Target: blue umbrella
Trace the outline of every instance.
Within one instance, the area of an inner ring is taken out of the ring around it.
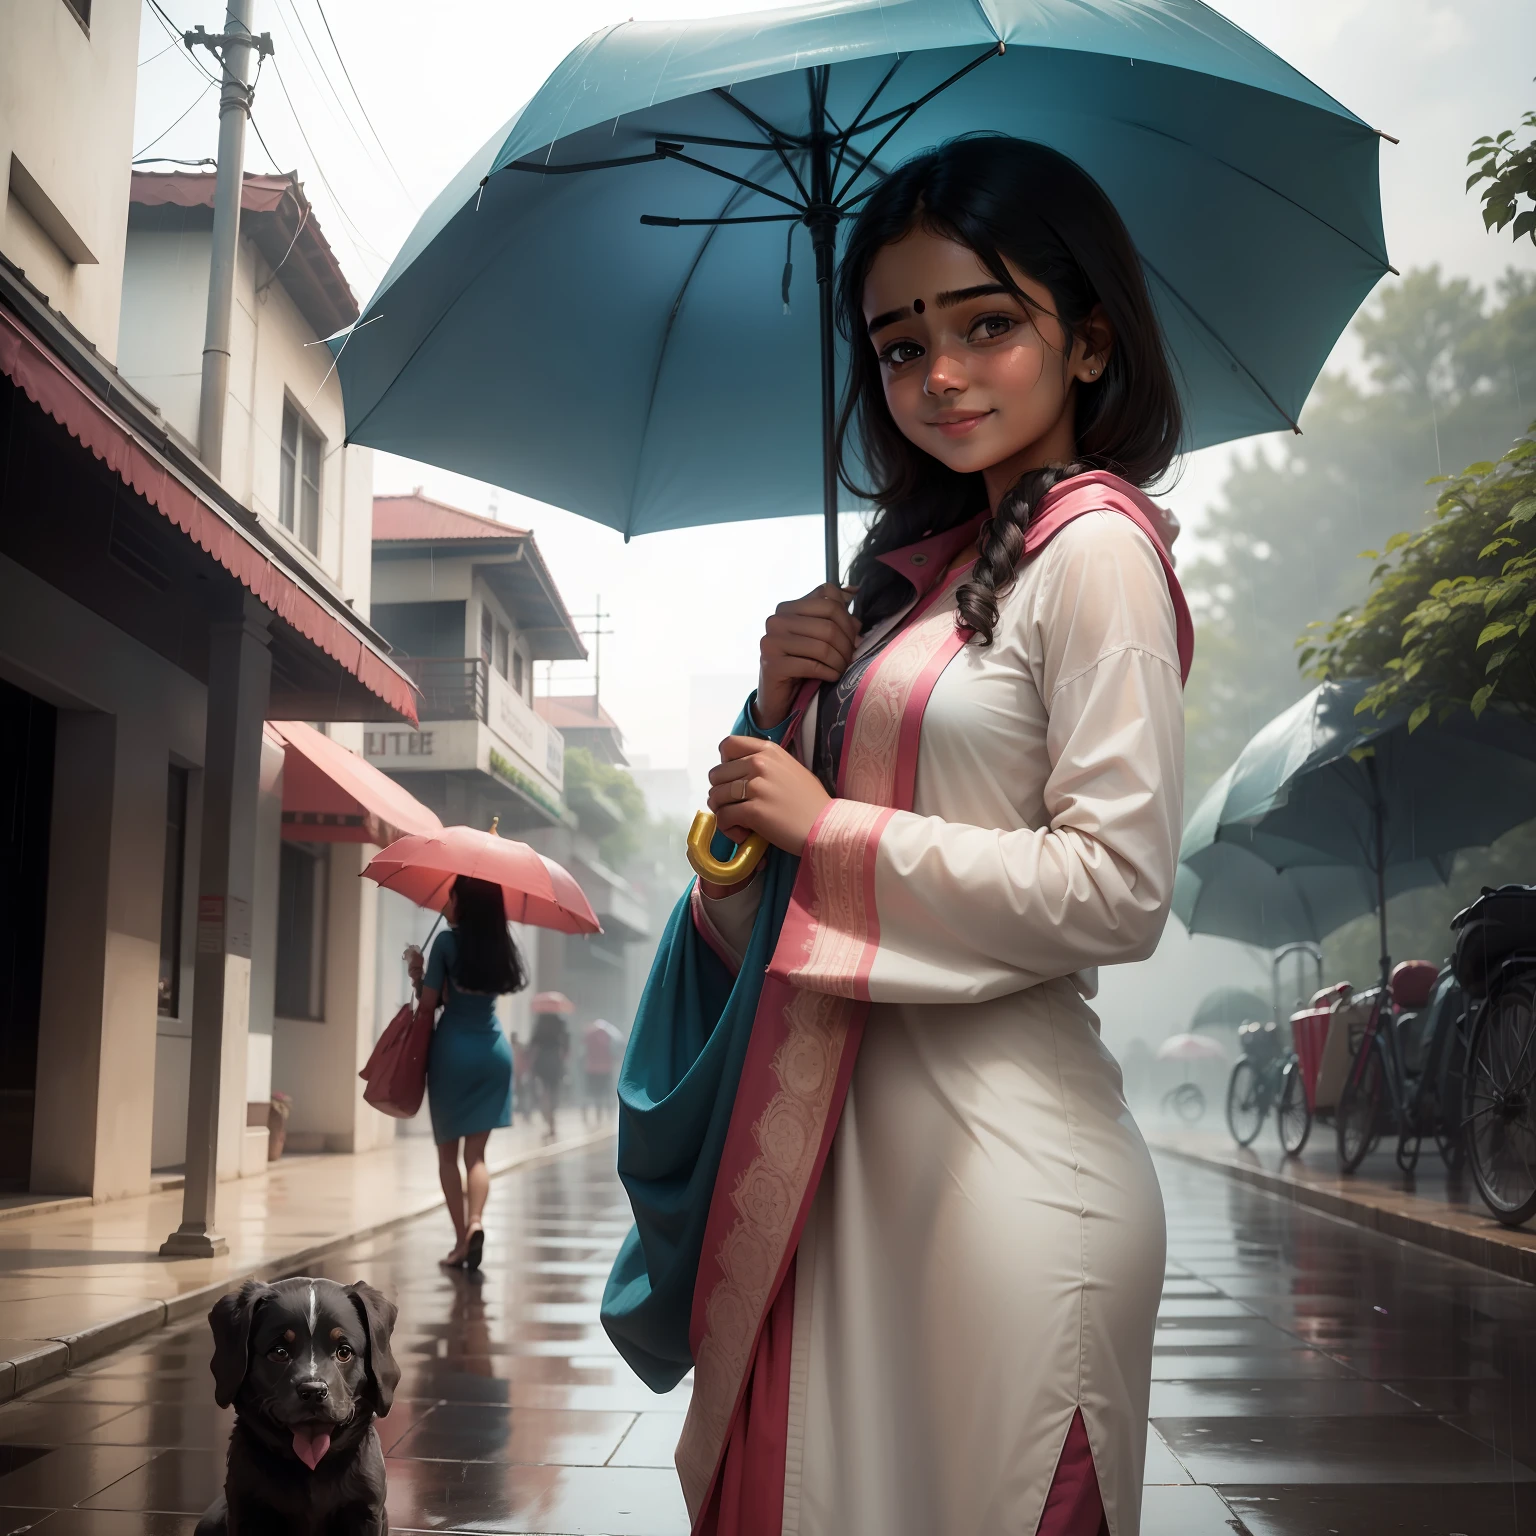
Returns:
[[[336,341],[350,439],[499,484],[632,533],[823,510],[830,576],[836,577],[838,488],[830,445],[839,369],[830,287],[838,229],[892,164],[960,133],[991,130],[1039,141],[1072,158],[1100,183],[1131,229],[1177,365],[1194,447],[1290,426],[1341,329],[1388,266],[1379,214],[1377,133],[1253,39],[1196,0],[839,0],[705,22],[621,24],[592,35],[482,148],[425,212],[353,330]]]
[[[1195,814],[1181,853],[1196,876],[1209,875],[1217,846],[1247,853],[1304,885],[1326,868],[1350,867],[1368,875],[1380,924],[1383,982],[1389,967],[1385,905],[1388,894],[1444,876],[1450,857],[1460,849],[1484,845],[1536,815],[1536,729],[1517,715],[1494,706],[1476,718],[1466,709],[1410,731],[1407,705],[1378,716],[1357,710],[1372,680],[1354,679],[1322,684],[1256,733]]]
[[[1346,922],[1377,909],[1378,888],[1374,874],[1353,855],[1339,862],[1320,862],[1321,851],[1240,826],[1221,827],[1220,818],[1229,801],[1235,768],[1229,768],[1208,790],[1188,820],[1181,845],[1172,909],[1191,934],[1206,934],[1273,949],[1297,942],[1319,942]],[[1443,852],[1439,857],[1393,861],[1385,871],[1386,896],[1448,880],[1452,856]]]

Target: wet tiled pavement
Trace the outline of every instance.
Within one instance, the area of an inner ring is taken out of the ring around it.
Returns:
[[[1536,1290],[1299,1208],[1172,1158],[1160,1165],[1170,1215],[1170,1257],[1154,1372],[1143,1536],[1511,1536],[1536,1532]],[[448,1240],[440,1219],[425,1218],[358,1244],[322,1268],[339,1281],[365,1277],[397,1297],[403,1310],[395,1347],[404,1372],[393,1413],[383,1422],[394,1530],[672,1535],[687,1528],[670,1460],[688,1389],[658,1400],[630,1377],[597,1325],[596,1302],[627,1217],[606,1147],[514,1172],[493,1184],[485,1277],[478,1281],[440,1271],[433,1260]],[[0,1408],[0,1533],[32,1529],[49,1536],[188,1536],[220,1480],[228,1416],[213,1408],[204,1323],[165,1331]]]

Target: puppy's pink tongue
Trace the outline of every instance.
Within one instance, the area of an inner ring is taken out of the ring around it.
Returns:
[[[325,1430],[296,1429],[293,1434],[293,1448],[297,1456],[313,1471],[328,1451],[331,1441],[331,1435]]]

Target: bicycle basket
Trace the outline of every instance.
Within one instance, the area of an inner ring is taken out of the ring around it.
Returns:
[[[1266,1064],[1283,1052],[1283,1042],[1276,1022],[1246,1022],[1238,1028],[1238,1042],[1245,1056],[1257,1066]]]
[[[1511,884],[1494,889],[1485,887],[1481,896],[1452,919],[1451,927],[1458,933],[1451,967],[1457,980],[1470,997],[1480,999],[1486,995],[1503,961],[1518,949],[1536,945],[1536,886]]]

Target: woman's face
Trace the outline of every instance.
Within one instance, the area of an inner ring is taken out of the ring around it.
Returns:
[[[863,310],[870,342],[879,358],[887,403],[898,429],[918,447],[959,473],[983,472],[991,505],[1027,470],[1074,458],[1075,387],[1100,377],[1111,342],[1109,328],[1097,308],[1088,321],[1086,338],[1070,339],[1056,318],[1049,290],[1009,265],[1010,275],[1034,305],[1026,305],[1001,285],[969,247],[919,227],[878,252],[865,283]]]
[[[458,907],[456,890],[450,889],[443,913],[445,921],[451,926],[456,925],[458,921]]]

